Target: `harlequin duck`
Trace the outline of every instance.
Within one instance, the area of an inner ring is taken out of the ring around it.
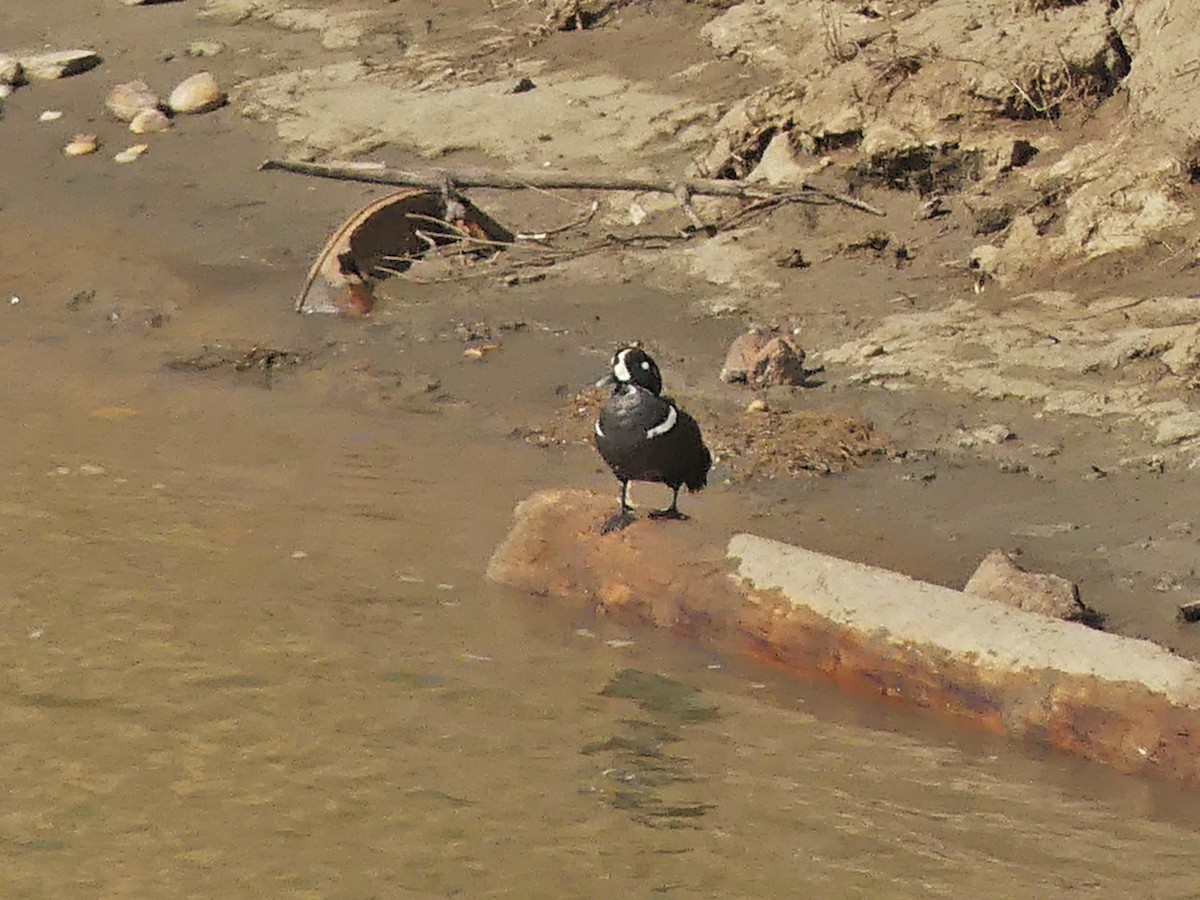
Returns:
[[[677,508],[679,490],[685,484],[692,493],[705,487],[712,460],[696,421],[669,398],[660,396],[662,385],[661,374],[653,359],[638,346],[625,346],[617,351],[611,361],[611,373],[598,382],[598,386],[612,385],[612,393],[602,410],[594,427],[594,441],[599,453],[621,483],[620,510],[603,525],[602,533],[619,530],[636,520],[627,496],[629,482],[635,480],[667,484],[674,492],[670,507],[649,513],[652,518],[687,519]]]

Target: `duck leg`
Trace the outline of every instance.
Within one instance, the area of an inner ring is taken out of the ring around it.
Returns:
[[[602,527],[601,534],[607,534],[624,528],[636,521],[637,516],[628,502],[627,493],[629,484],[628,480],[621,480],[620,507],[618,512],[607,520]]]
[[[673,498],[670,507],[662,510],[656,510],[649,513],[649,517],[655,519],[688,520],[688,516],[679,511],[677,506],[679,493],[682,486],[675,486],[673,489]]]

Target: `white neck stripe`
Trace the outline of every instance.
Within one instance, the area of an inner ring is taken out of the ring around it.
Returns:
[[[613,373],[618,382],[624,383],[628,383],[632,381],[632,377],[626,362],[626,355],[632,351],[630,349],[626,349],[619,352],[616,356],[613,363]]]
[[[677,410],[673,405],[668,407],[668,413],[663,422],[647,430],[646,434],[647,438],[654,438],[667,433],[675,426],[677,419]]]

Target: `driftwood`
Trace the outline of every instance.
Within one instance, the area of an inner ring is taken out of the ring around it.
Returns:
[[[318,163],[283,160],[267,160],[260,166],[260,170],[279,170],[334,179],[445,190],[457,188],[489,188],[506,190],[533,189],[575,189],[670,193],[682,199],[692,195],[734,197],[756,201],[802,202],[815,200],[841,204],[876,216],[886,216],[882,210],[848,195],[824,190],[805,184],[797,186],[774,186],[735,180],[696,179],[675,181],[664,179],[534,173],[509,174],[486,171],[412,171],[352,163]]]

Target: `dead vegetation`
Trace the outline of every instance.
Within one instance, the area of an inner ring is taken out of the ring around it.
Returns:
[[[736,480],[767,479],[832,474],[898,456],[898,450],[890,438],[875,431],[872,425],[864,420],[813,410],[789,411],[773,409],[755,403],[755,409],[735,412],[711,406],[698,412],[705,436],[717,462]],[[591,445],[593,424],[607,396],[599,389],[590,389],[566,398],[547,423],[516,429],[512,436],[542,447]]]
[[[194,355],[174,358],[166,363],[167,368],[176,372],[214,374],[224,374],[259,382],[263,387],[271,388],[273,379],[279,374],[294,371],[309,361],[308,354],[303,352],[255,345],[247,349],[217,344],[203,347]]]

